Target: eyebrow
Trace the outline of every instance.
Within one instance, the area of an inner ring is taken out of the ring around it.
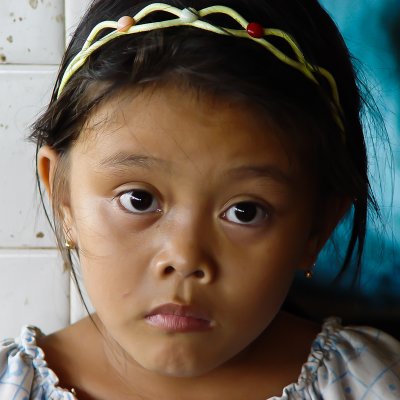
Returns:
[[[228,170],[228,174],[237,178],[268,178],[283,184],[288,185],[293,184],[293,177],[286,173],[278,167],[273,165],[261,165],[259,166],[243,166],[237,167],[229,171]]]
[[[138,167],[150,169],[150,168],[155,167],[164,168],[170,166],[170,162],[155,157],[144,155],[134,154],[130,154],[122,152],[118,152],[102,160],[97,165],[102,168],[109,168],[116,169]]]
[[[137,167],[149,169],[156,167],[163,169],[170,168],[171,166],[171,162],[147,155],[133,154],[122,152],[118,152],[102,160],[97,165],[102,168],[110,168],[118,171],[125,168],[133,168]],[[260,165],[256,166],[246,165],[242,166],[236,167],[227,171],[227,175],[237,178],[247,179],[250,178],[267,178],[286,185],[290,185],[294,179],[278,167],[273,165]]]

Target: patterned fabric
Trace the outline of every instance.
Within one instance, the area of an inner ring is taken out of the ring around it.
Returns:
[[[6,340],[0,343],[0,400],[76,400],[73,394],[57,386],[59,382],[57,377],[52,370],[48,368],[44,356],[43,350],[36,346],[36,338],[42,335],[41,331],[37,327],[27,326],[22,329],[20,337],[15,340]]]
[[[367,327],[341,327],[339,319],[331,318],[324,323],[322,330],[313,343],[311,353],[302,368],[298,382],[288,386],[284,389],[281,397],[274,397],[268,400],[400,400],[400,343],[390,336],[376,329]],[[42,350],[36,346],[36,338],[43,334],[38,328],[28,326],[23,329],[19,339],[3,341],[0,345],[0,400],[76,400],[75,396],[66,390],[58,387],[59,380],[52,370],[48,368]]]
[[[342,327],[338,318],[330,318],[325,323],[321,332],[313,343],[310,356],[303,366],[298,382],[288,386],[284,389],[282,397],[274,397],[270,400],[400,400],[400,342],[380,330],[368,327]]]

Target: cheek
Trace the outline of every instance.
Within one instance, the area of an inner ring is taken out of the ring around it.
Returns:
[[[143,223],[137,222],[133,223],[133,217],[117,209],[117,205],[110,200],[102,198],[97,198],[93,196],[83,196],[75,202],[80,205],[74,207],[74,216],[79,246],[84,252],[95,255],[97,257],[109,257],[118,254],[123,254],[127,251],[131,251],[138,244],[143,244],[144,228]]]
[[[154,251],[150,246],[151,242],[144,231],[127,223],[128,217],[124,215],[117,217],[108,203],[105,207],[103,202],[99,201],[86,205],[82,203],[75,213],[75,222],[82,270],[86,289],[96,310],[100,313],[107,308],[113,310],[117,307],[128,307],[126,299],[132,292],[137,293],[140,300],[140,294],[149,291],[149,283],[147,278],[146,271]]]
[[[225,304],[229,304],[232,309],[237,311],[238,317],[248,321],[250,323],[254,321],[261,326],[268,324],[272,317],[276,314],[285,298],[290,287],[293,279],[295,269],[290,266],[288,266],[289,262],[283,263],[281,259],[278,259],[264,255],[263,259],[256,259],[253,257],[249,257],[245,260],[236,259],[236,264],[230,263],[231,271],[227,272],[225,277],[221,279],[223,290],[223,294],[220,298],[225,298]]]
[[[275,238],[271,236],[269,241],[261,241],[253,240],[253,244],[240,245],[236,243],[229,245],[225,242],[220,243],[217,253],[221,256],[218,264],[220,268],[219,279],[220,292],[217,297],[220,301],[216,304],[229,308],[221,312],[232,313],[234,323],[242,322],[249,327],[254,326],[254,334],[265,328],[276,314],[285,298],[290,287],[298,264],[300,246],[295,249],[282,244],[283,238],[279,236]]]
[[[226,299],[225,303],[230,304],[249,325],[254,324],[255,330],[266,327],[278,311],[282,304],[292,283],[295,271],[297,271],[307,253],[308,237],[308,229],[299,229],[299,226],[306,226],[308,222],[303,220],[303,224],[298,224],[297,221],[291,220],[272,229],[264,235],[256,234],[240,243],[236,240],[234,246],[229,246],[229,251],[222,251],[228,243],[222,243],[218,253],[225,255],[225,259],[220,263],[226,267],[221,270],[221,281],[225,292],[221,297]]]

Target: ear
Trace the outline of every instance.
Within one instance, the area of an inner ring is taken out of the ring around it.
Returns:
[[[44,146],[39,149],[37,162],[39,175],[41,182],[44,186],[48,195],[50,203],[52,203],[54,198],[53,192],[54,186],[54,177],[57,165],[60,161],[60,154],[49,146]],[[58,213],[54,217],[59,218],[63,228],[65,237],[75,242],[76,242],[76,238],[71,211],[67,201],[64,203],[58,205]]]
[[[319,220],[315,222],[314,228],[310,236],[305,256],[300,268],[305,271],[310,270],[315,263],[319,253],[330,237],[334,230],[351,206],[351,198],[335,196],[328,199],[325,203],[325,205],[318,214]]]
[[[59,159],[59,154],[51,147],[46,145],[39,149],[37,163],[39,176],[41,181],[44,186],[49,197],[50,202],[52,201],[54,173]]]

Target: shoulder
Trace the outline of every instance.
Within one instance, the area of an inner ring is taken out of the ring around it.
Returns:
[[[15,399],[17,400],[31,398],[48,398],[64,400],[73,400],[74,398],[72,394],[57,387],[58,383],[58,377],[47,366],[42,349],[36,345],[36,340],[44,335],[38,328],[31,326],[27,326],[22,329],[19,337],[15,339],[8,339],[0,342],[0,399]]]
[[[308,361],[304,364],[299,382],[296,386],[296,390],[300,386],[308,392],[318,393],[323,398],[329,400],[341,398],[359,399],[363,398],[374,399],[400,399],[400,342],[389,335],[377,329],[369,327],[353,326],[343,327],[339,319],[331,318],[326,321],[321,332],[314,341]]]
[[[41,334],[40,330],[34,327],[29,326],[22,329],[20,337],[15,340],[8,339],[0,342],[0,398],[22,398],[33,391],[34,370],[33,359],[38,357],[35,350],[31,345],[35,342],[35,338]]]

